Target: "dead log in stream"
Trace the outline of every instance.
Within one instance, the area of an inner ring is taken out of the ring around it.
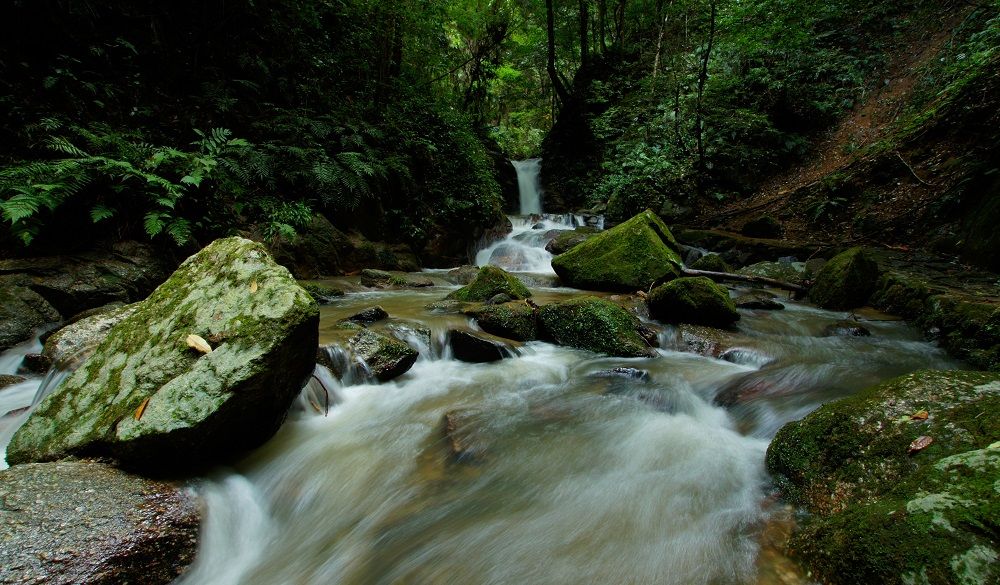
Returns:
[[[766,277],[739,274],[724,272],[709,271],[684,268],[680,271],[684,276],[695,277],[706,277],[716,281],[723,280],[727,280],[762,284],[791,291],[803,295],[808,292],[808,288],[804,286],[788,282]]]

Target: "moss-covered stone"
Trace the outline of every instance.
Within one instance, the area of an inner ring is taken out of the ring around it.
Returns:
[[[624,291],[645,290],[655,283],[676,278],[682,265],[677,243],[667,227],[653,212],[646,210],[625,222],[595,236],[553,259],[552,266],[563,282],[569,286],[589,290]]]
[[[877,263],[870,259],[861,248],[854,247],[836,256],[821,269],[809,294],[812,301],[821,307],[836,310],[848,309],[862,306],[867,303],[875,289],[880,274]]]
[[[220,239],[185,261],[171,277],[138,306],[132,314],[114,326],[89,359],[43,401],[14,436],[7,451],[8,462],[48,461],[68,456],[93,454],[113,457],[130,466],[164,468],[176,466],[186,468],[212,464],[264,441],[277,430],[289,405],[312,370],[318,338],[318,309],[315,301],[291,277],[287,271],[273,262],[262,245],[240,238]],[[206,355],[187,346],[187,336],[199,335],[214,349]]]
[[[1000,305],[984,300],[969,298],[958,294],[944,293],[929,297],[925,303],[924,313],[917,320],[926,330],[937,330],[939,342],[951,354],[966,360],[976,367],[1000,372]]]
[[[498,294],[506,294],[513,299],[524,299],[530,297],[531,293],[518,278],[495,266],[488,265],[482,267],[473,281],[464,287],[450,293],[446,298],[452,300],[467,302],[484,302]]]
[[[345,291],[341,289],[313,282],[298,282],[302,286],[319,305],[326,305],[332,303],[339,298],[345,296]]]
[[[760,277],[773,279],[796,284],[801,283],[806,279],[807,275],[805,265],[801,263],[764,261],[752,264],[739,269],[736,272],[743,275]]]
[[[767,451],[767,464],[788,498],[809,508],[814,514],[795,535],[790,546],[821,581],[832,583],[946,584],[955,583],[995,583],[1000,576],[996,538],[1000,512],[1000,419],[992,415],[1000,409],[1000,374],[960,371],[924,371],[900,377],[822,407],[802,420],[782,427]],[[933,441],[923,449],[914,448],[916,439],[929,436]]]
[[[380,381],[387,381],[399,376],[409,370],[418,358],[418,352],[402,341],[364,328],[349,340],[349,346],[355,357],[363,361],[371,375]]]
[[[497,336],[518,341],[527,341],[534,340],[539,338],[537,319],[534,308],[523,302],[515,301],[502,304],[485,306],[474,310],[470,313],[475,319],[478,325],[486,332]]]
[[[732,272],[733,268],[718,254],[712,253],[704,255],[691,264],[690,268],[698,270],[721,272]]]
[[[593,237],[601,231],[594,227],[586,226],[582,227],[578,227],[573,230],[565,230],[561,231],[550,241],[546,244],[545,249],[555,255],[562,254]]]
[[[650,293],[648,300],[651,316],[655,319],[670,323],[686,323],[722,327],[728,326],[738,320],[740,316],[726,289],[703,276],[693,278],[680,278],[656,288]]]
[[[545,336],[558,344],[623,357],[638,357],[654,355],[649,344],[640,333],[642,327],[637,318],[615,303],[594,297],[588,296],[542,306],[539,311],[539,319]]]

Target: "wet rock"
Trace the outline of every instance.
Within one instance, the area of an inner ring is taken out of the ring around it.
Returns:
[[[0,391],[6,388],[23,382],[28,379],[24,377],[19,375],[0,374]]]
[[[407,372],[413,365],[419,356],[418,352],[405,343],[389,336],[366,329],[360,331],[349,340],[348,344],[352,353],[358,358],[363,361],[372,375],[378,380],[384,382],[397,377]]]
[[[441,301],[436,301],[425,305],[424,309],[432,313],[445,314],[459,314],[466,310],[470,304],[462,301],[450,300],[443,300]]]
[[[28,282],[26,278],[12,277],[1,277],[0,282],[0,352],[13,346],[33,338],[39,328],[60,319],[60,313],[40,295],[26,286]]]
[[[608,370],[604,370],[592,373],[591,376],[601,378],[622,378],[640,381],[649,381],[650,375],[648,371],[634,368],[624,367],[616,367]]]
[[[806,277],[806,272],[805,265],[801,263],[785,262],[769,262],[765,261],[746,266],[736,271],[737,274],[769,278],[796,284],[804,283]]]
[[[433,286],[433,281],[426,279],[411,279],[407,277],[390,273],[385,271],[372,269],[365,269],[361,271],[361,283],[364,287],[385,289],[396,288],[420,288]]]
[[[688,324],[681,324],[678,329],[679,337],[676,344],[676,349],[680,351],[687,351],[708,357],[717,358],[734,343],[732,332],[710,327]]]
[[[564,253],[576,246],[590,239],[600,231],[596,228],[583,226],[572,230],[559,230],[551,240],[546,244],[545,249],[556,256]]]
[[[449,343],[455,358],[461,361],[473,363],[489,363],[512,357],[513,353],[510,348],[499,342],[484,338],[467,331],[451,330],[449,334]]]
[[[141,478],[96,462],[76,461],[15,466],[0,473],[0,583],[43,583],[55,585],[77,585],[121,583],[168,584],[184,571],[195,557],[200,520],[198,499],[189,491],[175,485]]]
[[[995,583],[1000,577],[995,530],[997,519],[997,479],[1000,475],[1000,419],[989,414],[1000,410],[1000,374],[963,371],[924,371],[903,376],[863,391],[854,396],[822,406],[802,420],[783,426],[767,450],[766,464],[791,502],[805,506],[812,513],[791,539],[790,546],[818,581],[836,584],[873,583]],[[911,453],[910,446],[922,436],[934,439],[927,448]]]
[[[44,375],[52,366],[52,360],[47,356],[40,353],[28,353],[23,358],[18,368],[18,374],[29,374]]]
[[[107,336],[113,327],[134,313],[138,307],[137,303],[100,311],[71,323],[60,329],[46,339],[43,352],[50,362],[61,369],[75,369],[80,363],[91,355],[96,348]]]
[[[488,265],[481,268],[473,281],[464,287],[449,294],[446,298],[450,300],[483,302],[499,294],[505,294],[514,299],[524,299],[530,297],[531,293],[518,278],[495,266]]]
[[[470,265],[463,265],[463,266],[453,269],[444,274],[444,278],[449,282],[455,284],[466,285],[472,282],[479,273],[479,267]]]
[[[277,430],[289,406],[312,371],[318,338],[318,308],[310,296],[292,279],[287,270],[272,262],[263,246],[241,238],[220,239],[190,258],[126,318],[113,327],[92,356],[43,401],[13,437],[7,452],[8,463],[54,460],[72,455],[95,454],[114,457],[126,466],[187,470],[217,463],[266,441]],[[214,349],[209,353],[192,350],[187,341],[192,334],[202,337]]]
[[[823,332],[823,336],[830,337],[838,336],[839,337],[862,337],[871,336],[871,331],[866,327],[855,321],[843,320],[826,326]]]
[[[504,293],[500,293],[487,300],[486,303],[488,305],[497,305],[507,303],[513,300],[508,294]]]
[[[364,309],[346,319],[348,321],[365,324],[374,323],[388,318],[389,314],[380,306],[373,306]]]
[[[531,341],[539,338],[536,312],[535,308],[522,301],[516,301],[507,303],[482,307],[473,311],[471,315],[475,318],[476,322],[485,332],[501,337],[518,341]]]
[[[815,282],[809,293],[810,300],[823,308],[835,310],[844,310],[862,306],[867,303],[876,288],[880,273],[877,263],[870,259],[861,248],[853,248],[838,255],[829,261],[817,275]]]
[[[728,362],[740,365],[748,365],[761,367],[772,361],[772,358],[757,351],[751,349],[739,347],[733,347],[721,352],[718,356],[718,358]]]
[[[780,238],[782,234],[783,230],[781,223],[774,217],[768,215],[764,215],[745,223],[741,230],[742,235],[753,238]]]
[[[345,291],[341,289],[316,283],[300,282],[300,286],[307,291],[318,304],[323,305],[329,305],[345,295]]]
[[[615,227],[600,233],[553,259],[552,266],[563,282],[569,286],[590,290],[623,291],[646,290],[655,282],[672,279],[678,276],[682,264],[677,244],[666,225],[652,212],[648,210]]]
[[[736,308],[750,310],[781,310],[786,309],[784,305],[774,300],[772,296],[761,293],[749,293],[738,296],[734,301]]]
[[[656,288],[650,293],[648,301],[651,315],[654,319],[670,323],[687,323],[721,327],[728,326],[741,318],[726,290],[709,279],[704,277],[680,278]]]
[[[789,369],[777,366],[739,375],[730,380],[720,387],[714,398],[714,403],[727,408],[764,398],[774,398],[790,396],[806,389],[794,377],[798,370],[794,368]]]
[[[710,253],[702,256],[693,262],[690,266],[691,269],[719,272],[733,272],[733,268],[719,255],[714,253]]]
[[[558,344],[623,357],[644,357],[656,355],[650,345],[639,333],[641,324],[637,318],[620,306],[612,302],[594,297],[580,297],[570,300],[546,305],[540,308],[539,315],[540,324],[545,336]]]
[[[448,451],[449,457],[453,462],[466,464],[481,460],[486,451],[487,443],[482,433],[481,422],[482,413],[476,410],[468,409],[457,409],[446,412],[442,418],[442,434]]]
[[[801,258],[807,258],[812,256],[822,247],[816,244],[799,243],[767,238],[753,238],[719,230],[677,229],[674,234],[681,243],[702,248],[718,253],[730,264],[741,266],[784,256],[795,256]]]

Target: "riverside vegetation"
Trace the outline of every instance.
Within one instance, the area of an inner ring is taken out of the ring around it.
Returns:
[[[112,3],[14,2],[2,9],[0,192],[0,447],[0,581],[59,583],[552,583],[997,583],[1000,577],[999,487],[1000,291],[996,255],[999,3],[849,1],[599,0],[397,2],[248,2]]]

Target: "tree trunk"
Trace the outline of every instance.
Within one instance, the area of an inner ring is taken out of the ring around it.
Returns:
[[[707,277],[713,280],[727,280],[763,284],[799,293],[804,293],[808,292],[808,288],[800,285],[766,277],[746,275],[732,273],[698,270],[685,268],[680,271],[684,276],[695,277]]]
[[[586,68],[589,62],[589,37],[588,33],[589,17],[589,13],[588,0],[579,0],[579,31],[580,53],[580,59],[581,69]]]
[[[598,0],[598,28],[599,44],[602,54],[607,54],[606,32],[607,0]]]
[[[706,168],[703,138],[703,95],[708,76],[708,66],[711,53],[713,47],[716,28],[717,7],[716,0],[710,0],[710,26],[706,50],[703,56],[701,69],[699,74],[695,118],[695,126],[697,157],[697,177],[698,191],[700,195],[704,195],[704,176]]]
[[[546,0],[547,30],[547,42],[548,46],[547,61],[547,72],[553,87],[554,92],[557,102],[564,103],[568,100],[569,96],[566,88],[557,72],[555,65],[555,46],[554,17],[553,0]]]

